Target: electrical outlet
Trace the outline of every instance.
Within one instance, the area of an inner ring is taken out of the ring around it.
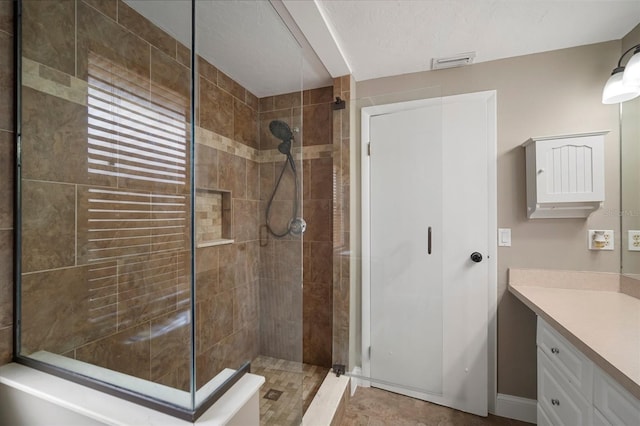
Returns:
[[[614,230],[588,230],[588,246],[589,250],[614,250]],[[601,237],[605,241],[596,241],[596,239]],[[640,236],[640,230],[639,233]]]
[[[628,250],[631,251],[640,251],[640,231],[638,230],[629,230],[628,233]]]

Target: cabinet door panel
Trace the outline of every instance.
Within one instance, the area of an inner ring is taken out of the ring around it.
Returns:
[[[545,412],[540,403],[538,403],[537,408],[537,426],[555,426],[551,420],[550,419],[547,413]]]
[[[640,401],[635,398],[601,370],[596,369],[594,376],[594,396],[593,401],[595,406],[609,423],[616,425],[624,425],[635,426],[640,425]]]
[[[548,415],[553,425],[564,426],[579,426],[590,425],[592,422],[592,408],[590,403],[572,386],[569,383],[563,375],[553,364],[544,352],[538,347],[538,403]]]
[[[549,358],[555,366],[564,374],[571,385],[584,396],[587,401],[592,401],[593,375],[593,363],[547,323],[538,316],[537,337],[537,345]]]
[[[536,148],[537,180],[537,198],[540,203],[591,201],[603,201],[604,187],[604,159],[603,136],[599,135],[541,141]]]

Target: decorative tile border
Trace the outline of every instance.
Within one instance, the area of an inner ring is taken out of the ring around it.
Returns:
[[[23,85],[42,92],[80,105],[87,106],[88,90],[88,83],[85,81],[46,66],[30,59],[23,57]],[[195,138],[196,142],[258,163],[264,163],[281,161],[284,157],[277,149],[265,150],[259,150],[201,127],[196,127],[196,133]],[[333,144],[293,147],[293,155],[296,160],[305,160],[332,157],[334,148]]]
[[[201,127],[196,127],[195,132],[195,141],[200,144],[244,158],[249,160],[259,162],[260,151],[229,138],[223,136]]]
[[[51,68],[24,57],[22,59],[22,79],[23,85],[50,95],[55,96],[74,103],[86,106],[88,94],[88,83],[85,81]]]
[[[196,142],[246,159],[260,163],[278,162],[283,160],[284,156],[277,149],[265,150],[258,150],[231,139],[223,136],[211,131],[200,127],[196,127]],[[332,144],[295,147],[291,150],[295,160],[305,160],[329,157],[332,157],[334,148]]]

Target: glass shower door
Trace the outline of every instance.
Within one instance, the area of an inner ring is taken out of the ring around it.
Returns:
[[[196,85],[197,101],[195,127],[195,256],[196,384],[198,389],[250,361],[252,373],[264,376],[266,381],[259,394],[261,422],[265,424],[292,425],[302,423],[302,237],[290,231],[292,217],[302,216],[302,79],[300,47],[269,2],[257,1],[213,1],[197,0],[196,5]]]
[[[22,11],[20,102],[19,248],[18,360],[25,364],[86,383],[188,419],[231,386],[252,364],[255,371],[274,378],[263,392],[272,423],[300,424],[303,406],[302,306],[303,128],[302,57],[300,47],[270,2],[166,1],[23,0]],[[286,387],[272,384],[286,375]]]
[[[150,397],[176,407],[191,409],[190,384],[191,215],[190,186],[191,97],[190,38],[181,41],[136,8],[136,2],[105,2],[23,0],[22,5],[21,141],[20,212],[20,322],[18,352],[24,363],[46,365]],[[158,13],[172,14],[175,26],[187,34],[191,33],[191,2],[168,1],[154,4]]]

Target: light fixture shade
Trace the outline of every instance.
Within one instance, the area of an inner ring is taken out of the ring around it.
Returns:
[[[602,100],[602,104],[613,104],[627,101],[639,96],[640,96],[640,87],[634,86],[625,86],[623,83],[623,74],[624,68],[620,67],[614,70],[611,76],[606,83],[603,91]]]
[[[635,50],[634,54],[625,66],[625,70],[623,76],[623,85],[635,87],[640,89],[640,48]]]

